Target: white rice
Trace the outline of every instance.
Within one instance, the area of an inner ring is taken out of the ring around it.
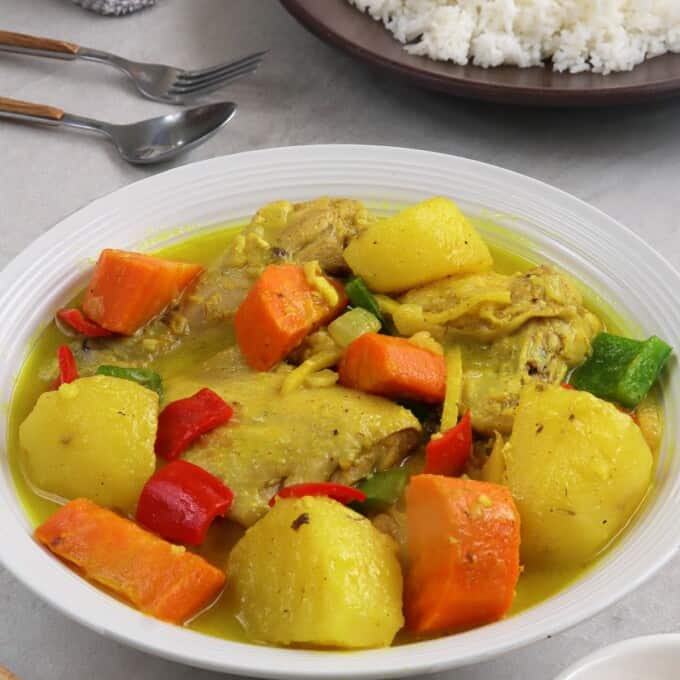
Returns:
[[[348,0],[351,4],[383,23],[410,54],[427,56],[437,60],[488,67],[508,64],[527,67],[540,65],[550,59],[555,71],[608,73],[631,70],[646,59],[669,52],[680,52],[680,0]]]

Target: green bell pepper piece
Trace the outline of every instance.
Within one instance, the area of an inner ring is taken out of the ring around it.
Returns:
[[[128,368],[109,365],[100,365],[95,373],[98,375],[104,375],[129,380],[135,382],[148,389],[155,391],[161,400],[163,396],[162,383],[161,375],[149,369],[133,368]]]
[[[571,375],[570,383],[577,389],[588,391],[601,398],[617,402],[628,408],[634,408],[646,395],[656,380],[672,351],[669,345],[654,335],[645,341],[639,341],[606,333],[601,333],[594,339],[592,355]]]
[[[405,468],[400,467],[375,473],[355,485],[356,488],[366,494],[366,500],[352,504],[354,508],[363,513],[375,513],[383,511],[398,500],[404,492],[408,479],[408,472]]]
[[[386,322],[379,305],[377,301],[364,282],[359,276],[353,276],[347,282],[344,287],[351,304],[354,307],[360,307],[372,313],[381,323],[382,328],[386,329]]]

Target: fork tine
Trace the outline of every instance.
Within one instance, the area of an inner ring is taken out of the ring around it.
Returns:
[[[194,85],[186,86],[181,86],[173,85],[168,91],[169,96],[189,96],[211,91],[227,84],[239,78],[250,74],[256,70],[256,68],[246,68],[228,75]]]
[[[239,73],[245,70],[254,70],[258,68],[261,62],[261,58],[253,58],[239,62],[237,65],[231,65],[213,73],[212,75],[199,78],[189,79],[184,79],[176,78],[171,87],[181,88],[199,86],[207,82],[211,82],[217,79],[226,78],[230,77],[233,73]]]
[[[244,57],[235,61],[234,60],[208,68],[191,71],[184,71],[178,75],[178,80],[190,82],[206,79],[230,70],[240,68],[241,66],[254,61],[260,62],[268,51],[262,51]]]
[[[205,80],[194,83],[185,84],[176,82],[169,88],[168,93],[171,95],[184,95],[193,94],[225,84],[238,78],[249,74],[257,70],[259,63],[259,62],[239,68],[240,69]]]

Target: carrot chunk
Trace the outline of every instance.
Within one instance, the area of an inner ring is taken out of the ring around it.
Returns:
[[[443,402],[445,396],[446,386],[446,365],[443,357],[415,345],[403,338],[381,335],[374,333],[366,333],[350,344],[346,350],[339,367],[339,380],[342,385],[362,391],[395,399],[408,399],[433,403]]]
[[[200,557],[149,533],[130,521],[85,499],[75,499],[61,508],[35,531],[36,539],[61,558],[80,568],[86,577],[125,597],[143,612],[164,620],[179,624],[190,618],[212,601],[223,587],[225,580],[224,573]]]
[[[161,312],[172,302],[177,299],[188,285],[204,269],[199,265],[170,261],[139,253],[109,249],[105,249],[101,253],[86,292],[82,307],[85,316],[107,330],[127,335],[133,334]]]
[[[410,564],[405,583],[405,614],[408,629],[420,634],[450,632],[485,624],[501,619],[511,605],[519,573],[520,519],[509,490],[497,484],[435,475],[419,475],[411,478],[406,494],[408,547]]]
[[[240,349],[250,366],[256,370],[267,370],[286,357],[310,333],[337,316],[347,306],[347,296],[339,283],[325,276],[318,277],[323,283],[325,292],[309,280],[303,268],[292,264],[267,266],[236,312],[235,319],[236,338]]]

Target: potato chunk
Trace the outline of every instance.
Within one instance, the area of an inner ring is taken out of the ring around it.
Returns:
[[[529,386],[522,390],[510,442],[503,450],[507,480],[519,510],[522,524],[522,557],[527,563],[573,565],[588,563],[623,528],[643,498],[650,484],[652,465],[652,455],[640,429],[628,415],[621,412],[613,405],[588,393],[555,387]]]
[[[335,501],[321,497],[305,497],[300,499],[279,499],[269,513],[249,529],[230,554],[227,570],[230,579],[228,586],[237,603],[238,617],[251,637],[262,642],[285,645],[298,643],[307,645],[355,648],[388,646],[403,624],[402,607],[402,576],[392,540],[378,531],[367,519]]]
[[[493,262],[487,246],[472,225],[451,200],[439,197],[429,199],[406,209],[396,215],[373,223],[352,240],[344,252],[344,258],[354,273],[362,277],[373,291],[389,293],[402,291],[453,275],[468,274],[488,270]]]
[[[85,497],[100,505],[129,512],[133,511],[142,488],[155,469],[154,447],[158,412],[158,394],[128,380],[105,376],[91,376],[63,385],[57,390],[42,394],[33,410],[20,427],[20,440],[29,479],[39,490],[67,499]]]

